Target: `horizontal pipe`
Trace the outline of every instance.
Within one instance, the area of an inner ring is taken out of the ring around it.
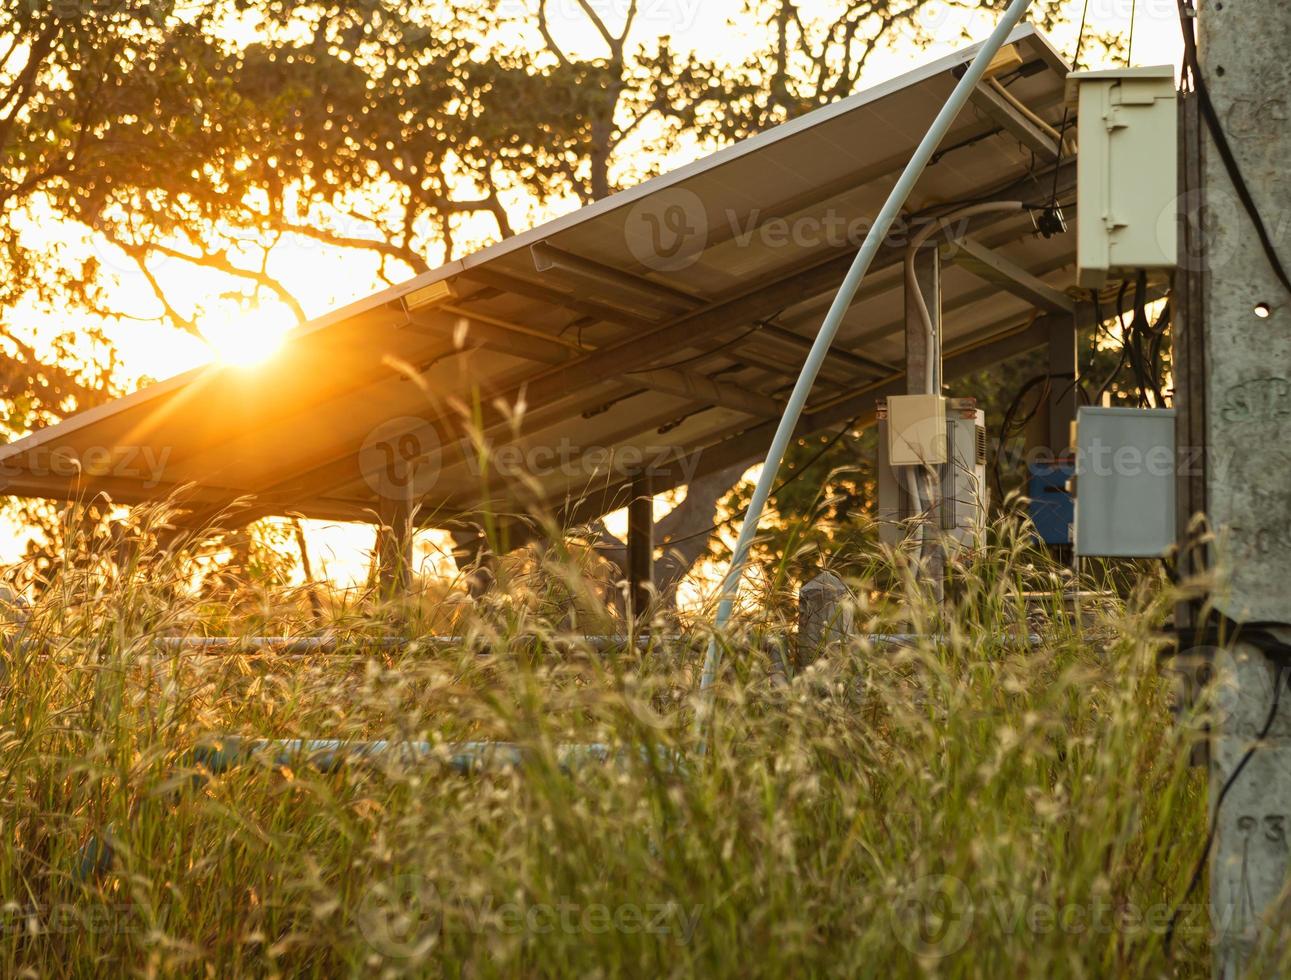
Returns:
[[[364,656],[362,648],[392,649],[417,643],[443,648],[465,646],[468,642],[465,637],[433,636],[410,639],[391,637],[344,640],[332,637],[297,637],[263,636],[242,638],[226,637],[156,637],[156,643],[168,653],[219,656],[236,656],[268,653],[306,660],[310,654],[338,654],[351,645],[357,649],[343,656]],[[583,646],[600,653],[628,645],[628,637],[604,635],[543,641],[555,648],[568,651]],[[946,643],[950,638],[946,636],[903,633],[876,633],[857,636],[874,646],[914,646],[921,642]],[[31,637],[18,643],[0,643],[5,652],[47,655],[47,651],[36,649],[43,645]],[[638,650],[647,649],[652,640],[678,641],[686,638],[678,636],[656,636],[638,635],[633,639]],[[1043,643],[1040,634],[1031,633],[1026,636],[1026,645],[1035,649]],[[485,645],[477,651],[484,655],[493,651],[490,645]],[[59,642],[60,638],[51,638],[48,642]],[[1021,637],[1005,637],[1016,641]]]
[[[330,772],[348,764],[391,759],[403,764],[437,763],[463,774],[516,768],[536,755],[533,750],[508,742],[474,741],[436,745],[426,741],[398,741],[380,740],[359,742],[336,739],[250,739],[230,737],[195,748],[192,761],[214,774],[224,773],[262,754],[278,766],[295,765],[303,762],[321,771]],[[604,764],[611,761],[625,761],[626,755],[600,743],[585,744],[563,744],[555,747],[556,763],[562,771],[570,772],[591,764]]]
[[[952,641],[952,637],[942,634],[920,634],[898,633],[896,634],[869,634],[862,637],[875,646],[898,646],[905,647],[916,646],[921,643],[944,644]],[[1026,646],[1033,648],[1039,647],[1043,641],[1039,634],[1030,633],[1025,636]],[[1008,641],[1020,642],[1023,638],[1019,636],[1006,636],[1001,638]]]
[[[351,647],[372,647],[388,649],[416,644],[444,648],[470,645],[471,639],[460,636],[383,637],[363,638],[260,636],[256,637],[159,637],[156,641],[161,648],[173,651],[209,652],[236,652],[268,650],[279,653],[328,653]],[[647,647],[653,637],[642,634],[630,639],[626,636],[603,635],[582,637],[561,637],[540,641],[557,648],[568,649],[583,646],[599,651],[625,646],[632,642],[639,648]],[[538,642],[537,637],[527,638]]]
[[[171,652],[216,653],[241,653],[265,651],[299,654],[314,653],[331,653],[351,647],[389,649],[419,644],[443,648],[466,646],[475,641],[460,636],[384,637],[361,638],[266,636],[232,637],[189,637],[154,637],[153,642],[162,649]],[[562,637],[540,640],[550,646],[565,650],[586,647],[600,651],[626,646],[631,642],[639,649],[646,649],[653,640],[677,641],[682,637],[639,634],[630,640],[627,636],[603,635],[580,637]],[[12,637],[13,643],[0,638],[0,649],[34,651],[38,646],[52,643],[71,644],[71,639],[57,636],[43,637]],[[538,637],[528,637],[518,642],[539,641]]]

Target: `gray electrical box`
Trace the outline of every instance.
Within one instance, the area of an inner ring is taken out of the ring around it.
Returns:
[[[1175,505],[1175,410],[1085,407],[1078,409],[1075,493],[1075,554],[1090,557],[1160,557],[1167,552],[1176,540]]]

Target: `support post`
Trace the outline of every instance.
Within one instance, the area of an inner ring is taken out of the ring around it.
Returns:
[[[1260,624],[1283,644],[1291,641],[1291,550],[1286,544],[1291,523],[1291,485],[1281,453],[1291,380],[1291,296],[1279,280],[1216,148],[1214,134],[1206,133],[1200,170],[1206,203],[1201,324],[1204,335],[1204,434],[1209,451],[1205,492],[1209,518],[1216,535],[1214,607],[1234,621]],[[1286,675],[1258,646],[1242,641],[1216,653],[1218,672],[1236,684],[1231,709],[1213,723],[1210,782],[1216,829],[1210,877],[1215,976],[1225,978],[1270,971],[1284,952],[1285,896],[1291,839],[1285,825],[1291,810],[1291,705]],[[1284,93],[1291,91],[1291,3],[1223,3],[1205,0],[1197,18],[1199,66],[1224,136],[1282,263],[1291,259],[1278,219],[1291,211],[1291,185],[1283,177],[1291,145],[1291,128],[1283,124]],[[1234,780],[1236,768],[1267,724],[1269,731]],[[1280,714],[1274,715],[1275,683],[1281,683]],[[1220,807],[1219,793],[1232,780]]]
[[[406,597],[411,583],[412,559],[413,517],[411,501],[406,495],[382,496],[379,514],[381,523],[377,530],[376,543],[378,588],[384,598]]]
[[[1056,459],[1070,450],[1071,424],[1075,421],[1078,401],[1078,384],[1079,380],[1077,314],[1052,317],[1053,326],[1048,345],[1048,371],[1050,378],[1048,401],[1048,448]]]
[[[461,526],[450,529],[450,534],[453,541],[453,557],[464,580],[471,598],[478,599],[487,593],[497,580],[497,558],[490,546],[488,538],[483,529],[475,526]]]
[[[652,605],[654,591],[654,531],[653,498],[649,476],[641,472],[634,477],[628,511],[627,555],[629,616],[640,619]]]

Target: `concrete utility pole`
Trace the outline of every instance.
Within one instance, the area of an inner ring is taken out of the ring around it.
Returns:
[[[1202,430],[1208,451],[1205,496],[1210,521],[1221,537],[1216,553],[1223,580],[1216,593],[1216,606],[1229,618],[1244,623],[1291,624],[1291,488],[1287,444],[1291,414],[1291,296],[1279,282],[1204,123],[1199,174],[1206,210],[1200,298],[1204,383],[1192,398],[1204,398]],[[1246,184],[1285,261],[1289,254],[1278,233],[1291,205],[1291,183],[1284,176],[1291,153],[1291,3],[1204,0],[1197,19],[1200,71]],[[1285,931],[1285,914],[1277,907],[1286,882],[1291,831],[1291,702],[1283,676],[1283,698],[1267,739],[1233,783],[1219,811],[1211,874],[1212,927],[1216,930],[1215,974],[1224,978],[1245,975],[1257,948],[1267,952],[1275,934]],[[1270,715],[1275,677],[1281,676],[1266,653],[1251,644],[1237,644],[1219,658],[1237,684],[1231,710],[1216,724],[1211,753],[1211,805]],[[1291,629],[1268,628],[1282,642],[1291,642]]]

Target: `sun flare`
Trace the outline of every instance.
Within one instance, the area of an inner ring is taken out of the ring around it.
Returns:
[[[255,366],[266,362],[283,348],[291,324],[280,310],[261,307],[221,322],[203,326],[202,333],[217,363],[246,367]]]

